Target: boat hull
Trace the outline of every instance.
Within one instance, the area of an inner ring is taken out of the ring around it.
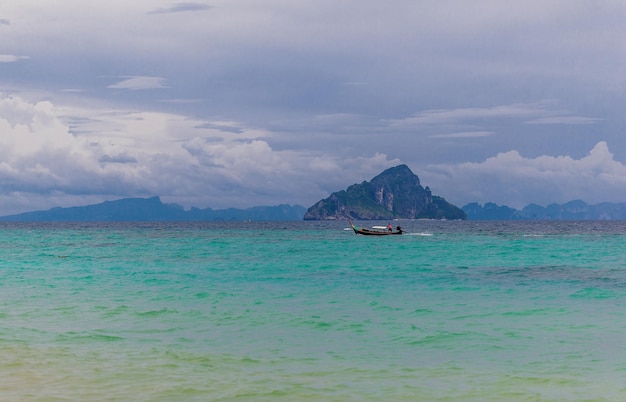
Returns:
[[[355,226],[350,220],[350,224],[354,232],[358,235],[377,236],[400,235],[403,233],[403,232],[398,225],[397,230],[393,231],[383,230],[378,230],[362,228]]]

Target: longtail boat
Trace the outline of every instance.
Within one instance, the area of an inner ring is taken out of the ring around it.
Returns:
[[[400,226],[397,226],[395,230],[382,230],[362,228],[355,225],[350,220],[349,222],[350,224],[355,233],[355,234],[380,236],[391,235],[402,235],[403,231]]]

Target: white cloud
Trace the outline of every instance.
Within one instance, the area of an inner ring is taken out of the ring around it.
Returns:
[[[89,160],[89,145],[83,140],[74,138],[56,114],[53,105],[46,101],[31,104],[17,97],[5,97],[0,100],[0,130],[3,134],[0,138],[0,180],[3,192],[24,191],[47,192],[58,187],[70,193],[76,190],[78,183],[72,183],[71,178],[74,171],[92,171],[98,167]]]
[[[416,123],[435,123],[451,121],[459,121],[486,118],[498,118],[503,117],[507,118],[534,115],[538,113],[542,113],[542,108],[538,108],[537,105],[505,105],[486,108],[466,108],[450,110],[430,110],[416,114],[414,117],[409,119]]]
[[[9,63],[16,62],[22,60],[27,59],[30,57],[24,56],[19,56],[8,54],[0,54],[0,63]]]
[[[459,203],[476,202],[494,202],[515,207],[522,207],[530,203],[545,204],[556,202],[565,202],[578,199],[593,203],[606,201],[626,202],[626,165],[615,160],[606,142],[602,141],[596,144],[587,156],[577,159],[567,156],[551,156],[545,155],[534,158],[526,158],[516,151],[503,152],[480,163],[463,163],[456,165],[429,165],[423,173],[424,180],[435,184],[433,191]]]
[[[548,117],[536,119],[526,122],[528,124],[542,124],[565,125],[594,124],[604,119],[586,117],[574,116],[555,116],[553,117]]]
[[[161,89],[169,87],[163,85],[164,78],[160,77],[140,76],[132,76],[134,77],[129,77],[115,84],[110,85],[106,88],[113,89],[137,90],[156,89]]]
[[[490,107],[428,110],[415,113],[412,117],[389,120],[391,127],[409,127],[423,125],[460,123],[463,122],[469,122],[482,119],[497,119],[501,118],[514,119],[527,118],[557,113],[562,113],[554,110],[555,101],[544,101],[530,104],[520,104],[502,105]]]
[[[342,157],[304,151],[273,149],[268,141],[274,133],[245,126],[232,121],[199,121],[174,114],[151,112],[130,112],[107,109],[93,109],[57,106],[48,101],[30,102],[20,97],[1,95],[0,100],[0,190],[0,199],[6,201],[0,209],[0,215],[56,206],[69,206],[125,197],[159,195],[167,202],[178,202],[186,206],[222,208],[297,202],[308,206],[332,192],[361,180],[369,179],[384,169],[399,162],[379,153],[370,156]],[[26,197],[32,200],[20,206],[16,201]]]

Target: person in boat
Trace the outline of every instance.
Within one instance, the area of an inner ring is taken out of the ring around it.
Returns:
[[[392,226],[390,223],[388,223],[387,228],[389,232],[392,232],[393,231]]]
[[[401,234],[403,232],[401,227],[399,226],[397,226],[396,229],[397,232]]]

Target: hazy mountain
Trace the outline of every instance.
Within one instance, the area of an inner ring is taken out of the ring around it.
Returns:
[[[259,206],[246,209],[236,209],[232,208],[220,210],[193,208],[187,211],[177,204],[163,204],[158,196],[150,198],[129,198],[105,202],[93,205],[63,208],[59,207],[44,211],[37,211],[1,217],[0,221],[49,222],[72,221],[91,221],[95,222],[106,221],[241,221],[302,220],[306,209],[298,205]]]
[[[535,204],[530,204],[520,210],[515,209],[507,206],[501,206],[491,203],[487,203],[483,205],[476,203],[471,203],[466,205],[462,208],[465,212],[469,220],[626,220],[626,203],[603,203],[590,205],[580,200],[575,200],[564,204],[551,204],[545,207]]]

